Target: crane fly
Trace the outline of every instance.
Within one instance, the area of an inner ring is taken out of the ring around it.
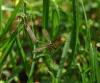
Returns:
[[[47,42],[48,40],[48,43],[41,47],[34,49],[33,53],[34,52],[41,52],[46,49],[51,49],[49,50],[57,48],[59,46],[64,43],[65,39],[65,38],[61,36],[57,38],[54,42],[51,42],[51,41],[48,31],[46,29],[42,29],[42,33],[44,37],[46,40]],[[25,28],[31,39],[33,43],[34,43],[38,42],[39,44],[39,42],[32,30],[30,26],[29,24],[28,26],[28,22],[25,16],[23,17],[21,17],[24,22],[24,24],[26,28]]]
[[[35,53],[40,52],[41,52],[46,49],[52,50],[50,49],[55,49],[59,46],[64,43],[65,39],[66,38],[59,36],[61,37],[59,37],[53,42],[52,43],[48,32],[46,29],[43,29],[42,31],[43,35],[48,42],[47,44],[41,47],[34,49],[33,53],[34,52],[37,52]]]

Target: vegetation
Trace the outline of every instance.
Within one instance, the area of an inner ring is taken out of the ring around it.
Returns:
[[[0,83],[100,83],[100,78],[99,80],[100,74],[100,21],[100,0],[0,0]]]

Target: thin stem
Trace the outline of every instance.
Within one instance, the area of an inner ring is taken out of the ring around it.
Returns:
[[[86,32],[87,36],[86,40],[87,39],[86,45],[89,49],[91,47],[89,46],[91,41],[90,31],[90,27],[88,25],[88,21],[85,8],[84,5],[83,0],[80,0],[80,2],[82,6],[84,16],[85,20],[85,24],[87,32],[87,34]]]

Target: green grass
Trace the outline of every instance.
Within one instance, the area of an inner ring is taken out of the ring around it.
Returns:
[[[2,36],[8,32],[8,31],[11,27],[12,23],[15,19],[16,15],[18,12],[23,2],[23,0],[21,0],[18,4],[15,9],[12,13],[10,17],[7,22],[3,31],[0,35],[0,39],[1,37]]]
[[[14,6],[13,2],[7,2],[0,0],[0,81],[9,82],[9,83],[13,81],[17,83],[24,81],[24,83],[34,83],[38,82],[43,83],[67,83],[65,82],[72,83],[100,83],[99,75],[100,73],[99,71],[100,69],[99,65],[100,61],[100,47],[95,45],[100,42],[99,37],[100,31],[98,31],[100,26],[99,21],[99,8],[98,4],[99,0],[95,1],[91,0],[89,4],[88,1],[84,0],[64,0],[66,1],[58,0],[42,0],[44,1],[36,0],[30,1],[20,0],[18,4]],[[7,7],[9,8],[6,10],[1,9],[1,5],[3,7]],[[36,50],[37,49],[43,49],[39,52],[34,50]],[[12,12],[8,10],[10,8],[14,9],[13,10]],[[7,16],[8,15],[8,19],[3,16]],[[16,20],[17,17],[19,21]],[[13,22],[18,22],[17,24]],[[66,6],[64,5],[67,4]]]
[[[48,28],[49,16],[49,8],[50,0],[43,0],[43,28]]]

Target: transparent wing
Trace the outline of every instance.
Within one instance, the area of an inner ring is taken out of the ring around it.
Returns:
[[[47,30],[45,29],[42,30],[43,35],[48,42],[48,43],[52,43],[51,42],[50,36]]]

